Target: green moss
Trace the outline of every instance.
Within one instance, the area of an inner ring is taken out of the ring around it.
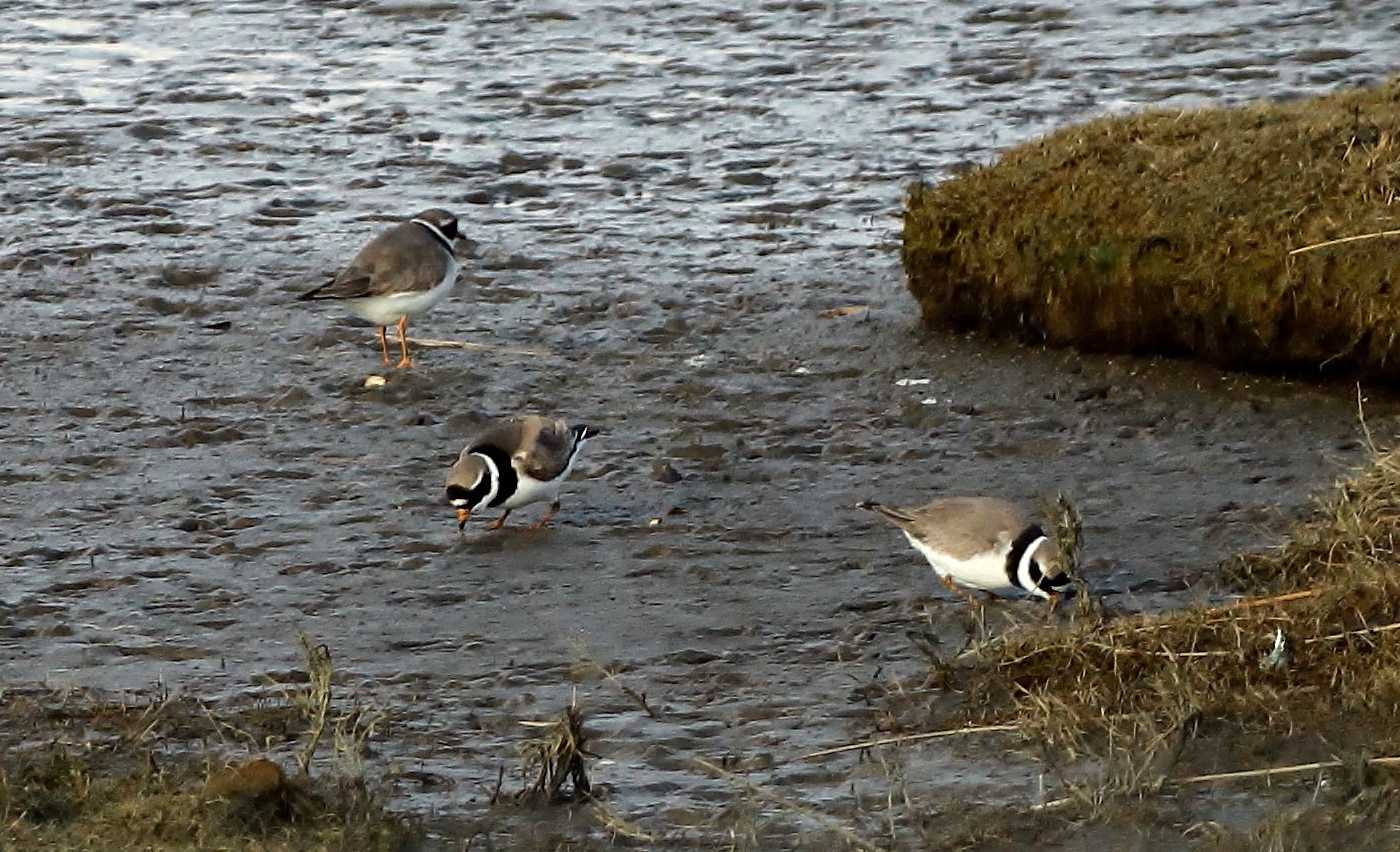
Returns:
[[[1097,351],[1195,356],[1221,366],[1400,379],[1400,301],[1400,237],[1375,237],[1290,256],[1289,250],[1333,239],[1400,228],[1400,82],[1399,78],[1377,87],[1281,104],[1112,117],[1065,129],[1005,153],[996,163],[934,186],[915,184],[907,193],[902,251],[908,284],[928,325]]]

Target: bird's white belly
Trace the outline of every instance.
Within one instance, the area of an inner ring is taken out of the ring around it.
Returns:
[[[922,554],[940,576],[947,576],[958,585],[1002,595],[1021,590],[1009,580],[1006,569],[1006,551],[986,550],[966,560],[956,559],[933,549],[906,532],[906,537],[917,551]]]
[[[378,326],[394,325],[400,318],[416,316],[430,309],[443,300],[451,291],[455,283],[459,267],[454,259],[450,264],[442,280],[430,290],[415,292],[347,299],[346,306],[352,313]]]
[[[527,476],[520,476],[515,492],[499,506],[503,509],[512,509],[536,502],[552,502],[558,499],[561,483],[567,471],[564,475],[548,482],[542,482]]]

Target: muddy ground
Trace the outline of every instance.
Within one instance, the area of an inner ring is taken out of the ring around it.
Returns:
[[[657,837],[702,835],[743,791],[695,769],[692,757],[720,760],[793,800],[848,816],[887,810],[892,770],[847,757],[802,762],[801,754],[875,734],[886,714],[864,687],[918,680],[927,664],[905,633],[924,624],[956,643],[967,617],[897,534],[852,507],[861,498],[908,504],[946,493],[991,493],[1027,502],[1063,490],[1085,514],[1087,581],[1116,608],[1161,609],[1220,599],[1209,583],[1220,558],[1268,543],[1315,491],[1363,455],[1357,390],[1222,374],[1183,364],[1022,350],[920,331],[896,259],[899,195],[905,181],[992,156],[997,147],[1102,109],[1288,94],[1376,79],[1395,57],[1375,3],[1320,17],[1293,3],[1258,11],[1202,5],[1179,10],[893,4],[635,4],[625,9],[393,3],[98,4],[88,15],[37,1],[2,27],[23,61],[2,73],[0,284],[9,307],[0,377],[0,610],[2,682],[225,697],[270,694],[300,665],[299,630],[332,647],[345,698],[384,707],[396,721],[374,751],[377,769],[405,773],[396,802],[448,839],[473,833],[501,768],[515,769],[520,721],[553,716],[575,698],[588,715],[611,808]],[[456,297],[412,326],[416,334],[499,348],[422,350],[414,370],[382,370],[370,329],[330,308],[293,299],[334,272],[389,219],[429,205],[453,208],[476,247]],[[439,493],[445,469],[479,419],[530,409],[597,425],[550,530],[460,533]],[[913,750],[896,773],[914,794],[1027,804],[1040,796],[1035,768],[993,745]],[[1368,427],[1382,440],[1396,433],[1400,406],[1364,391]]]

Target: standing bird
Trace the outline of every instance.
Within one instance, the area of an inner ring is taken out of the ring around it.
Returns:
[[[540,529],[560,510],[559,491],[585,441],[598,433],[593,427],[582,425],[569,426],[565,421],[533,415],[524,415],[493,422],[469,442],[448,474],[446,485],[446,498],[457,510],[459,529],[464,529],[472,511],[489,508],[503,508],[504,514],[484,529],[500,529],[513,509],[535,502],[552,501],[549,511],[529,528]]]
[[[445,210],[434,208],[426,210],[378,235],[361,249],[347,269],[331,281],[299,296],[299,300],[341,299],[351,312],[376,325],[385,365],[391,364],[387,341],[387,325],[397,324],[401,353],[397,367],[412,367],[406,333],[408,319],[430,309],[448,295],[456,281],[459,266],[453,251],[454,242],[459,238],[457,217]]]
[[[983,497],[956,497],[935,500],[919,508],[890,508],[868,500],[856,506],[872,511],[899,528],[916,550],[922,554],[939,575],[944,585],[970,602],[977,603],[962,587],[977,589],[998,597],[1018,590],[1053,602],[1074,592],[1056,543],[1014,506],[1002,500]]]

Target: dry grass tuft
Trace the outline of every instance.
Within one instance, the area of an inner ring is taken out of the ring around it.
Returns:
[[[1240,558],[1231,573],[1250,598],[1228,606],[1023,630],[976,649],[951,676],[976,722],[1019,725],[1071,796],[1092,804],[1113,793],[1152,794],[1189,773],[1216,773],[1349,755],[1361,758],[1400,753],[1400,574],[1395,545],[1400,535],[1400,451],[1381,454],[1295,530],[1290,540],[1272,553]]]
[[[308,641],[308,689],[276,702],[265,699],[232,700],[216,705],[165,695],[136,700],[87,691],[5,690],[0,701],[0,848],[35,850],[105,849],[314,850],[393,850],[414,834],[400,819],[384,811],[377,795],[361,778],[336,774],[312,780],[307,770],[329,718],[330,653]],[[273,753],[292,749],[299,740],[305,741],[300,775],[290,778]],[[336,720],[337,753],[343,740],[361,744],[369,729],[360,721],[352,725],[354,736],[344,737],[344,720]],[[361,721],[365,714],[355,709],[344,718]],[[225,766],[231,751],[245,756]],[[247,758],[248,749],[270,752]]]
[[[933,186],[913,185],[906,200],[902,254],[909,287],[930,326],[1103,351],[1194,356],[1217,364],[1322,375],[1364,375],[1393,380],[1400,377],[1400,322],[1400,236],[1380,236],[1400,229],[1400,82],[1400,77],[1382,85],[1290,102],[1109,117],[1065,129],[1004,153],[996,163]],[[1290,255],[1290,250],[1363,234],[1367,236]]]
[[[589,800],[593,786],[588,778],[585,758],[594,756],[587,750],[587,734],[583,726],[583,716],[576,704],[569,704],[554,722],[528,722],[523,724],[540,729],[540,734],[522,743],[523,772],[527,779],[534,776],[516,796],[516,800],[528,804],[551,804]]]

